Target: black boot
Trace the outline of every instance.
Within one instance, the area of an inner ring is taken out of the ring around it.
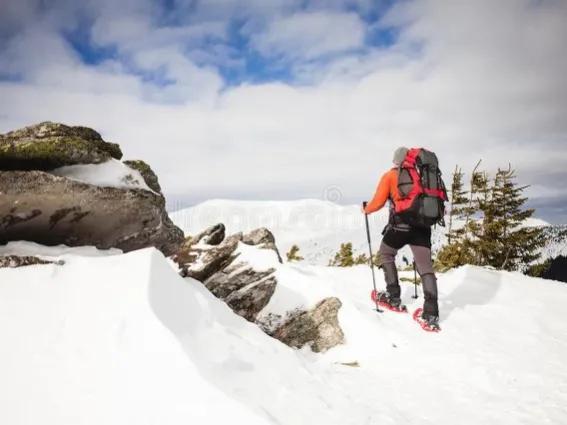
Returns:
[[[424,295],[424,305],[423,309],[422,318],[427,322],[433,322],[437,323],[439,318],[438,301],[437,281],[435,275],[431,273],[421,275]]]
[[[381,266],[382,270],[383,269],[386,285],[386,290],[385,297],[388,299],[384,300],[389,304],[394,307],[399,307],[401,303],[400,294],[401,296],[401,291],[398,280],[398,276],[397,269],[395,263],[386,263]]]

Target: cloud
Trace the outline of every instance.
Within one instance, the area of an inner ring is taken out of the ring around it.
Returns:
[[[365,32],[365,26],[357,14],[353,13],[324,12],[319,11],[298,13],[271,22],[266,30],[252,35],[251,40],[251,45],[265,56],[274,57],[282,57],[292,59],[312,59],[331,54],[338,53],[363,47]]]
[[[151,3],[130,4],[88,3],[91,43],[97,46],[115,45],[116,55],[89,65],[66,40],[60,24],[53,9],[48,17],[33,8],[22,8],[10,18],[12,33],[0,43],[0,68],[22,78],[0,81],[0,117],[1,132],[46,119],[96,127],[108,140],[121,143],[127,158],[145,158],[155,169],[169,200],[188,203],[215,197],[282,199],[323,196],[327,187],[339,187],[345,203],[368,199],[381,172],[390,166],[391,153],[398,145],[427,146],[438,152],[447,175],[457,162],[468,171],[480,157],[489,170],[512,162],[522,183],[534,185],[530,193],[542,216],[567,223],[567,173],[564,164],[567,153],[567,59],[564,54],[566,3],[558,1],[442,2],[425,0],[398,2],[377,22],[364,23],[363,5],[334,1],[332,5],[279,2],[219,0],[215,2],[182,3],[175,24],[166,10],[157,11]],[[222,78],[224,65],[230,63],[252,78],[255,71],[246,64],[253,49],[270,66],[274,53],[289,60],[292,73],[287,80],[229,85]],[[370,29],[395,29],[397,35],[391,44],[372,47],[365,37]],[[60,16],[75,16],[67,8]]]

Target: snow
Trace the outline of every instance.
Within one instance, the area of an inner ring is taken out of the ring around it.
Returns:
[[[338,317],[348,342],[323,354],[315,354],[306,349],[294,350],[263,334],[257,326],[235,315],[197,281],[180,278],[160,252],[148,249],[117,255],[86,256],[84,252],[60,251],[66,260],[65,266],[47,265],[0,270],[0,377],[0,423],[12,424],[204,424],[230,423],[296,425],[319,423],[327,425],[394,424],[563,424],[567,418],[567,323],[564,319],[567,285],[476,267],[464,267],[439,276],[442,333],[425,334],[407,314],[375,313],[369,300],[371,280],[369,267],[334,268],[303,264],[279,264],[273,252],[240,244],[240,258],[259,268],[275,268],[279,283],[275,295],[263,313],[281,313],[302,303],[307,308],[325,296],[338,296],[343,304]],[[403,299],[412,312],[423,300],[411,300],[412,286],[404,283]],[[358,362],[359,367],[349,367],[340,363]],[[379,287],[384,284],[379,273]]]
[[[115,159],[111,159],[107,161],[99,164],[84,164],[64,166],[51,171],[51,173],[60,176],[85,183],[98,186],[128,189],[142,189],[153,192],[147,185],[140,172],[129,167],[120,161]]]
[[[50,246],[46,246],[27,241],[14,241],[9,242],[5,245],[0,245],[0,256],[16,255],[19,256],[36,256],[48,259],[61,259],[67,256],[74,256],[93,257],[115,255],[122,254],[122,250],[115,248],[104,250],[99,249],[93,246],[87,246],[71,247],[64,245]]]
[[[198,365],[188,355],[181,343],[184,336],[196,335],[213,327],[212,314],[193,282],[186,282],[178,278],[161,255],[151,249],[126,255],[96,258],[76,257],[63,266],[43,266],[1,271],[0,332],[5,349],[0,351],[0,364],[2,380],[0,387],[0,422],[7,424],[152,424],[221,423],[232,420],[238,423],[266,424],[263,420],[202,377]]]
[[[550,226],[550,223],[549,223],[544,220],[535,217],[531,217],[527,219],[526,219],[524,223],[525,228],[526,227],[539,227]]]

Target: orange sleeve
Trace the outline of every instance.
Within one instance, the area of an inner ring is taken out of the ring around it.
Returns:
[[[379,210],[384,206],[388,199],[390,194],[391,179],[392,173],[387,171],[381,178],[374,195],[373,199],[369,202],[364,210],[366,214],[370,214]]]

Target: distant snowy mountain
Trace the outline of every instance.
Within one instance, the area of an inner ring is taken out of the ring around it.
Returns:
[[[43,247],[18,242],[2,248],[2,254],[27,253],[65,260],[65,265],[44,265],[0,270],[0,377],[0,423],[13,425],[34,424],[56,425],[193,424],[355,425],[381,423],[390,424],[476,425],[481,424],[563,424],[567,415],[567,377],[564,308],[567,303],[567,285],[531,278],[519,274],[464,267],[439,276],[441,334],[424,333],[408,314],[376,313],[369,300],[371,281],[368,266],[340,268],[278,263],[272,252],[244,246],[248,260],[257,267],[275,268],[279,284],[267,310],[276,312],[300,300],[309,303],[324,296],[336,296],[343,302],[338,317],[347,342],[322,354],[289,348],[237,315],[196,280],[181,278],[162,254],[151,248],[124,254],[114,251],[102,252],[87,248]],[[411,299],[412,288],[404,287],[403,298],[412,312],[423,301]]]
[[[190,208],[170,213],[173,222],[188,234],[196,234],[211,225],[221,222],[227,226],[228,234],[240,231],[246,232],[262,226],[266,227],[274,233],[277,245],[284,255],[294,243],[298,245],[306,263],[325,265],[338,250],[341,243],[352,242],[355,253],[368,253],[364,218],[359,205],[340,206],[331,202],[317,200],[275,201],[251,201],[211,200]],[[384,209],[369,216],[374,250],[378,250],[382,231],[388,220],[388,210]],[[434,252],[445,242],[447,229],[439,226],[433,228],[432,239]],[[535,218],[528,220],[527,226],[549,226],[548,222]],[[406,255],[411,260],[410,250],[406,247],[397,260],[402,261],[402,255]]]
[[[331,257],[338,251],[341,243],[352,242],[356,253],[368,253],[364,218],[359,205],[341,206],[331,202],[315,200],[281,201],[246,201],[212,200],[187,209],[174,212],[170,214],[173,222],[188,234],[194,234],[206,227],[221,222],[226,224],[228,234],[240,231],[245,232],[263,226],[271,230],[276,238],[276,243],[283,255],[294,244],[298,245],[306,262],[313,264],[326,265]],[[379,248],[380,235],[388,220],[388,213],[385,209],[369,217],[375,251]]]

